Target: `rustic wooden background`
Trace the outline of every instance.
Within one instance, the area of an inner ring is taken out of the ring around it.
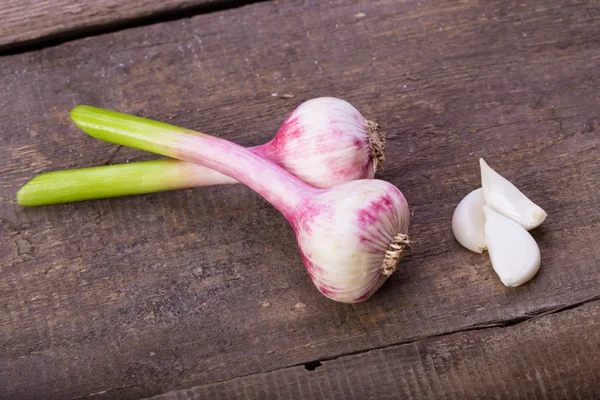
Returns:
[[[93,3],[62,0],[56,5],[47,0],[28,10],[13,0],[0,4],[0,214],[0,399],[134,399],[157,395],[159,399],[216,398],[404,398],[594,398],[600,391],[600,36],[600,3],[593,1],[417,1],[367,0],[234,2],[186,1],[140,2],[136,9],[108,0]],[[96,141],[76,129],[67,117],[73,106],[83,103],[118,110],[212,133],[244,145],[256,145],[271,138],[285,117],[303,100],[324,95],[343,97],[381,125],[389,137],[387,164],[378,176],[400,187],[411,205],[414,251],[371,301],[355,305],[337,304],[319,295],[304,271],[291,228],[277,211],[244,186],[214,187],[48,207],[24,209],[15,203],[15,193],[23,183],[40,172],[156,158],[149,154]],[[542,269],[533,281],[515,290],[503,287],[486,257],[463,250],[452,237],[450,221],[456,203],[479,184],[478,157],[510,179],[550,214],[543,226],[533,232],[542,252]]]

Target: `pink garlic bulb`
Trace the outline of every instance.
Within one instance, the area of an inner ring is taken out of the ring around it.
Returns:
[[[309,185],[319,188],[326,188],[341,183],[359,179],[372,179],[376,171],[382,167],[384,161],[385,139],[377,124],[364,118],[356,108],[346,101],[331,97],[322,97],[306,101],[296,108],[284,122],[275,136],[270,142],[252,149],[255,153],[274,162]]]
[[[321,189],[310,186],[277,165],[236,144],[208,135],[136,117],[86,106],[77,106],[70,115],[81,129],[99,139],[165,155],[192,163],[200,164],[229,176],[249,186],[277,208],[287,219],[295,230],[298,246],[306,268],[314,284],[322,294],[336,301],[350,303],[364,301],[370,297],[396,269],[409,244],[408,236],[409,212],[407,203],[401,192],[389,182],[372,179],[365,179],[342,183],[326,189]]]
[[[378,290],[388,277],[394,272],[400,260],[408,248],[409,243],[407,234],[409,221],[408,205],[403,195],[395,186],[380,180],[358,180],[337,185],[318,194],[305,212],[298,217],[288,218],[294,226],[298,244],[305,266],[314,284],[323,295],[340,302],[353,303],[365,300]]]

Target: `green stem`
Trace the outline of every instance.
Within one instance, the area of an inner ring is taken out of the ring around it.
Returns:
[[[169,150],[174,140],[182,134],[201,134],[191,130],[160,122],[120,113],[84,105],[78,105],[71,112],[71,118],[78,127],[91,136],[101,140],[174,158],[174,153]]]
[[[140,194],[194,187],[207,182],[211,177],[222,184],[224,179],[229,179],[231,184],[235,181],[218,173],[199,166],[175,160],[156,160],[144,162],[87,168],[75,170],[68,170],[45,173],[37,176],[23,186],[17,194],[17,202],[24,206],[37,206]],[[197,181],[202,178],[202,182]]]
[[[291,221],[295,219],[296,215],[305,210],[306,204],[318,190],[306,184],[276,164],[249,150],[233,143],[205,134],[150,120],[88,106],[77,106],[71,113],[71,118],[83,131],[96,138],[106,141],[167,156],[191,163],[198,164],[217,171],[249,186],[277,208]]]
[[[235,179],[200,165],[173,160],[158,160],[149,162],[133,163],[125,165],[112,165],[90,168],[46,173],[39,175],[24,185],[17,194],[18,203],[25,206],[38,206],[156,192],[195,187],[237,183]],[[195,133],[188,130],[159,122],[87,106],[78,106],[72,112],[72,119],[79,127],[93,137],[161,154],[172,155],[167,150],[171,141],[167,139],[181,133]],[[270,156],[264,145],[248,149],[264,157]],[[137,139],[143,138],[144,142]]]

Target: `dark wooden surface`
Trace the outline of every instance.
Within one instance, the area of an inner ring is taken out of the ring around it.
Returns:
[[[368,388],[387,384],[391,397],[461,397],[463,387],[468,398],[480,392],[499,397],[545,391],[549,398],[590,397],[600,389],[595,371],[600,367],[596,321],[599,291],[600,183],[600,5],[590,2],[538,1],[535,5],[512,1],[485,3],[444,1],[403,3],[388,1],[268,2],[83,39],[0,59],[0,221],[0,377],[2,398],[138,398],[201,385],[196,394],[224,392],[255,397],[264,391],[292,398],[295,378],[303,393],[326,397],[339,391],[359,400]],[[291,228],[273,208],[243,186],[207,188],[23,210],[14,201],[17,188],[37,173],[52,170],[147,159],[154,156],[92,140],[76,130],[67,117],[72,106],[82,103],[110,108],[209,132],[245,145],[260,144],[272,136],[287,114],[303,100],[322,95],[341,96],[383,126],[389,138],[387,165],[379,177],[399,186],[411,205],[414,251],[371,301],[355,305],[336,304],[314,290],[298,256]],[[535,280],[517,289],[504,288],[492,271],[488,258],[463,250],[452,237],[450,222],[454,206],[478,184],[480,155],[550,213],[547,222],[533,233],[542,251],[542,267]],[[360,379],[358,370],[371,377],[362,389],[343,382]],[[304,379],[304,363],[324,362]],[[567,346],[576,329],[578,348]],[[509,356],[521,343],[528,349]],[[296,95],[282,100],[273,93]]]
[[[185,13],[197,11],[212,7],[221,7],[227,4],[240,4],[252,2],[241,0],[141,0],[131,1],[109,0],[3,0],[0,6],[0,51],[8,49],[22,49],[26,45],[53,40],[68,39],[74,36],[86,35],[99,30],[105,30],[111,27],[120,28],[130,24],[146,23],[149,18],[157,18],[161,16],[168,18],[178,16],[185,17]]]
[[[439,398],[462,399],[504,398],[511,399],[538,399],[547,398],[582,399],[597,398],[600,360],[600,301],[594,301],[574,309],[538,318],[505,328],[483,329],[424,339],[407,344],[397,345],[325,361],[313,370],[298,366],[281,369],[271,372],[246,376],[223,382],[209,384],[152,397],[156,400],[176,400],[234,398],[257,399],[425,399]]]

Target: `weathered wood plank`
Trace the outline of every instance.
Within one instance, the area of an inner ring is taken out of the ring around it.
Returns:
[[[413,343],[383,348],[324,362],[316,370],[310,371],[300,366],[225,381],[155,396],[152,400],[192,400],[226,398],[261,399],[430,399],[435,398],[458,399],[507,398],[513,399],[562,398],[592,399],[596,397],[600,389],[600,302],[596,301],[574,309],[524,322],[514,326],[465,332],[421,340]],[[274,387],[273,391],[264,390],[269,386]]]
[[[534,5],[516,2],[488,5],[450,2],[382,2],[302,2],[268,3],[90,38],[35,52],[4,58],[0,66],[0,123],[0,275],[0,382],[7,382],[2,397],[68,398],[99,393],[96,398],[136,398],[271,370],[464,329],[513,320],[596,296],[600,282],[600,249],[595,245],[600,234],[599,92],[600,10],[597,4],[545,0]],[[413,254],[370,302],[352,306],[334,303],[322,297],[312,286],[302,266],[291,229],[276,211],[244,187],[210,188],[25,210],[14,204],[15,191],[38,172],[153,157],[131,150],[99,143],[77,131],[68,120],[68,111],[77,103],[85,103],[141,115],[216,134],[249,146],[269,139],[288,113],[303,100],[322,95],[340,95],[383,126],[389,137],[387,167],[380,176],[403,189],[413,212],[411,235],[416,242]],[[549,212],[549,220],[534,234],[542,250],[543,268],[532,283],[517,289],[504,288],[492,272],[487,258],[464,251],[453,239],[449,225],[454,205],[478,184],[477,158],[483,156]],[[279,99],[271,93],[292,93],[295,99]]]
[[[73,0],[3,0],[0,9],[0,50],[11,49],[16,47],[51,39],[67,38],[71,35],[91,32],[111,27],[120,27],[151,16],[155,19],[161,15],[166,17],[182,12],[195,9],[204,6],[216,6],[228,3],[243,4],[244,0],[165,0],[161,1],[145,0],[130,1],[110,0],[89,1]]]

